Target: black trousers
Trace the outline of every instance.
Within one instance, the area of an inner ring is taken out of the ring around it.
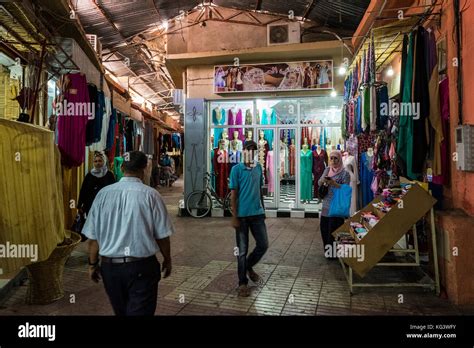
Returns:
[[[106,263],[101,263],[101,273],[105,289],[115,313],[118,316],[153,316],[155,312],[157,304],[158,288],[158,283],[161,278],[160,264],[154,255],[150,257],[139,261],[118,264]]]
[[[334,238],[331,233],[344,224],[344,218],[335,217],[331,217],[321,216],[320,219],[320,228],[324,251],[326,251],[325,246],[329,245],[333,246]]]

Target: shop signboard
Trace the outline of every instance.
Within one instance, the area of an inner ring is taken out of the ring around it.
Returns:
[[[333,89],[333,60],[316,60],[310,61],[279,63],[229,65],[222,65],[214,66],[214,93],[262,92],[271,91],[288,91]]]

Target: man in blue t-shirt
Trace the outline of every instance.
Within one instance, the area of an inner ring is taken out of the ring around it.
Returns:
[[[247,274],[252,281],[256,283],[261,283],[261,278],[253,269],[263,256],[268,248],[268,240],[265,222],[265,213],[263,199],[262,188],[264,184],[264,179],[261,165],[254,159],[257,149],[257,144],[253,141],[247,141],[244,147],[244,163],[239,163],[232,168],[230,176],[231,201],[233,214],[232,225],[236,230],[236,237],[238,252],[238,276],[239,280],[238,295],[244,297],[250,296]],[[249,228],[256,242],[256,247],[247,258],[249,242]]]

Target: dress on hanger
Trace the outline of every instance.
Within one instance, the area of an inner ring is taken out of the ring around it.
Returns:
[[[216,148],[214,151],[213,165],[216,176],[215,180],[216,186],[216,193],[218,197],[223,198],[226,196],[229,191],[228,186],[228,180],[230,172],[230,167],[228,157],[229,156],[227,151]]]
[[[314,176],[314,197],[320,198],[319,197],[318,188],[319,190],[318,182],[325,169],[328,164],[328,156],[325,150],[321,149],[319,155],[316,148],[312,153],[313,154],[312,171],[312,172]]]
[[[350,210],[351,217],[357,210],[357,195],[358,175],[358,167],[354,156],[349,155],[349,156],[343,158],[343,162],[345,170],[350,174],[350,185],[352,189],[351,203]]]
[[[289,148],[289,162],[290,172],[290,176],[294,176],[295,174],[295,164],[296,146],[294,145],[290,145]]]
[[[300,159],[301,163],[300,164],[300,178],[301,182],[300,199],[303,200],[310,200],[313,198],[312,191],[312,153],[308,148],[306,151],[302,150],[301,152]]]
[[[273,151],[271,150],[267,152],[266,163],[266,168],[268,184],[268,192],[274,192],[274,182],[273,155]]]
[[[259,140],[258,145],[258,160],[262,167],[265,183],[266,184],[268,183],[267,179],[267,175],[265,175],[266,161],[269,148],[268,142],[265,140]]]
[[[212,112],[212,116],[213,124],[216,126],[220,126],[225,125],[225,110],[220,108],[214,108]],[[214,149],[218,147],[219,140],[221,139],[224,129],[222,128],[215,128],[214,131],[214,145],[213,143]]]
[[[372,189],[371,191],[371,187],[373,180],[374,176],[374,172],[372,164],[373,160],[373,156],[369,156],[365,151],[361,156],[361,163],[360,168],[361,166],[360,179],[362,199],[362,207],[364,207],[370,203],[374,199],[374,195]]]

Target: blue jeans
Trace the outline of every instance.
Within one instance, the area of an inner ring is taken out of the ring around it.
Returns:
[[[236,239],[238,250],[238,271],[239,285],[244,285],[248,284],[247,271],[252,269],[260,260],[268,249],[268,240],[265,222],[265,215],[260,215],[256,216],[244,217],[239,218],[240,226],[236,231]],[[249,243],[249,228],[256,242],[256,247],[247,258]]]

